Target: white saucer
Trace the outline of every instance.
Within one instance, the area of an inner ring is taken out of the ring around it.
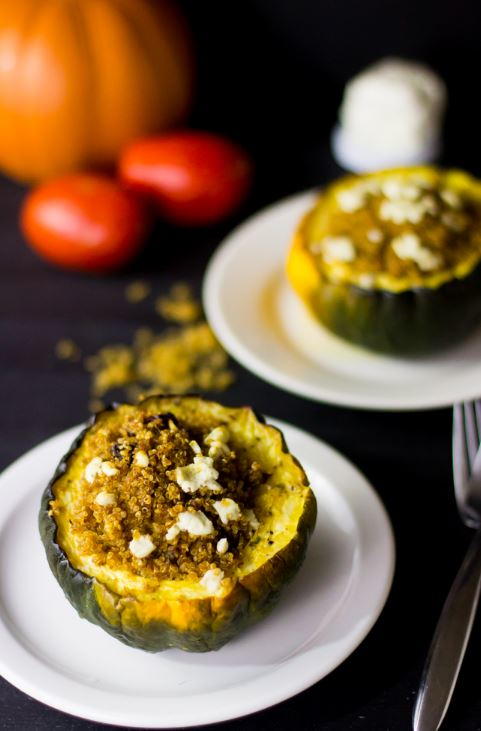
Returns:
[[[389,410],[422,409],[445,406],[481,395],[481,331],[456,347],[430,357],[414,359],[395,358],[376,354],[349,344],[330,333],[315,320],[291,289],[284,274],[284,265],[290,238],[299,219],[315,200],[315,192],[307,192],[281,201],[255,215],[235,230],[216,251],[209,265],[204,282],[203,298],[207,317],[218,338],[234,358],[257,375],[286,390],[312,399],[346,406]]]
[[[271,706],[307,688],[340,664],[366,636],[382,609],[390,589],[394,564],[394,544],[389,520],[379,500],[362,475],[341,456],[319,440],[291,426],[279,423],[291,448],[305,466],[318,501],[318,521],[304,565],[270,616],[217,652],[197,655],[174,650],[154,655],[124,646],[99,628],[79,618],[66,599],[49,570],[36,525],[41,493],[61,456],[65,452],[80,428],[71,429],[41,444],[12,465],[0,477],[2,504],[0,527],[0,671],[8,681],[31,696],[62,711],[99,722],[143,728],[161,728],[193,726],[235,718]]]

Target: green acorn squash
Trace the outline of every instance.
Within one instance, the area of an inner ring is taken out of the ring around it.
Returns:
[[[338,336],[369,349],[396,355],[416,356],[449,346],[470,333],[481,321],[481,182],[460,171],[444,171],[425,166],[384,171],[362,176],[349,176],[327,187],[311,210],[303,217],[294,234],[287,261],[287,275],[294,289],[319,321]]]
[[[230,408],[195,397],[158,397],[150,397],[137,405],[117,405],[98,414],[76,440],[59,465],[42,498],[39,519],[40,533],[52,572],[79,615],[96,624],[126,644],[152,652],[174,647],[199,653],[220,648],[244,628],[263,617],[275,604],[284,585],[292,578],[302,562],[316,518],[316,502],[300,464],[289,453],[280,430],[265,424],[250,408]],[[235,508],[232,513],[220,510],[219,503]]]

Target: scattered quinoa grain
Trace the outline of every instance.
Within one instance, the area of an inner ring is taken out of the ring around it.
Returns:
[[[172,287],[168,295],[157,298],[155,305],[156,312],[165,319],[180,324],[184,324],[196,322],[201,317],[201,308],[200,304],[194,297],[191,289],[186,283],[178,283]]]
[[[168,295],[158,298],[155,309],[165,318],[178,324],[156,335],[151,328],[140,328],[136,330],[131,344],[108,344],[84,359],[84,367],[91,374],[89,410],[94,414],[105,409],[103,397],[114,389],[122,389],[127,398],[134,402],[153,394],[178,394],[213,391],[218,392],[226,389],[234,382],[234,372],[230,369],[228,355],[217,340],[207,322],[201,319],[201,307],[188,285],[181,283],[173,286]],[[80,359],[80,349],[71,340],[65,339],[58,342],[55,350],[59,358],[73,360]],[[150,289],[148,284],[139,280],[131,283],[126,289],[126,297],[130,302],[139,301],[149,294]]]
[[[135,379],[135,367],[134,354],[132,350],[129,346],[121,345],[113,345],[101,348],[96,355],[96,360],[89,360],[89,364],[93,373],[92,379],[92,390],[94,395],[99,396],[104,394],[112,388],[121,387]]]
[[[62,360],[66,360],[76,362],[80,360],[81,354],[80,348],[77,346],[73,340],[66,338],[58,341],[55,347],[55,353],[57,357]]]
[[[151,294],[151,289],[150,285],[146,282],[141,280],[137,280],[129,284],[125,289],[125,296],[128,302],[135,304],[140,302],[147,298]]]

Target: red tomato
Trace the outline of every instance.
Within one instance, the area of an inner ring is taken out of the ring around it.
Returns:
[[[147,220],[144,206],[133,193],[127,191],[117,182],[105,176],[93,174],[71,174],[47,182],[34,189],[26,198],[21,213],[21,228],[30,246],[44,258],[63,267],[76,270],[101,272],[119,268],[134,256],[141,247],[147,226]]]
[[[240,203],[245,196],[250,185],[252,168],[249,158],[239,147],[221,137],[204,132],[185,131],[141,139],[128,144],[121,156],[119,170],[121,179],[132,189],[145,194],[154,200],[163,216],[174,223],[189,225],[211,224],[229,215]]]

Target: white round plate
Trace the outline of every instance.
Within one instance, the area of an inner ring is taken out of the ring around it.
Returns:
[[[0,671],[8,681],[33,697],[62,711],[95,721],[133,727],[163,728],[193,726],[235,718],[273,705],[309,687],[340,664],[365,637],[381,612],[391,585],[394,563],[394,545],[390,523],[381,502],[362,475],[336,452],[312,436],[289,425],[272,421],[282,428],[290,448],[304,465],[317,498],[319,516],[304,565],[270,616],[215,653],[196,654],[173,650],[154,655],[123,645],[96,626],[80,619],[63,595],[49,569],[38,533],[37,520],[40,496],[57,462],[67,449],[80,428],[74,428],[48,440],[18,460],[0,476],[2,507],[0,526]]]
[[[373,353],[350,344],[331,334],[315,320],[291,289],[284,274],[285,259],[291,235],[301,216],[315,200],[315,192],[308,192],[287,199],[271,206],[255,215],[235,230],[217,250],[209,265],[204,283],[204,305],[209,322],[223,345],[238,361],[257,375],[286,390],[315,400],[353,407],[392,410],[435,408],[481,396],[481,330],[459,346],[430,357],[414,359],[393,358]]]

